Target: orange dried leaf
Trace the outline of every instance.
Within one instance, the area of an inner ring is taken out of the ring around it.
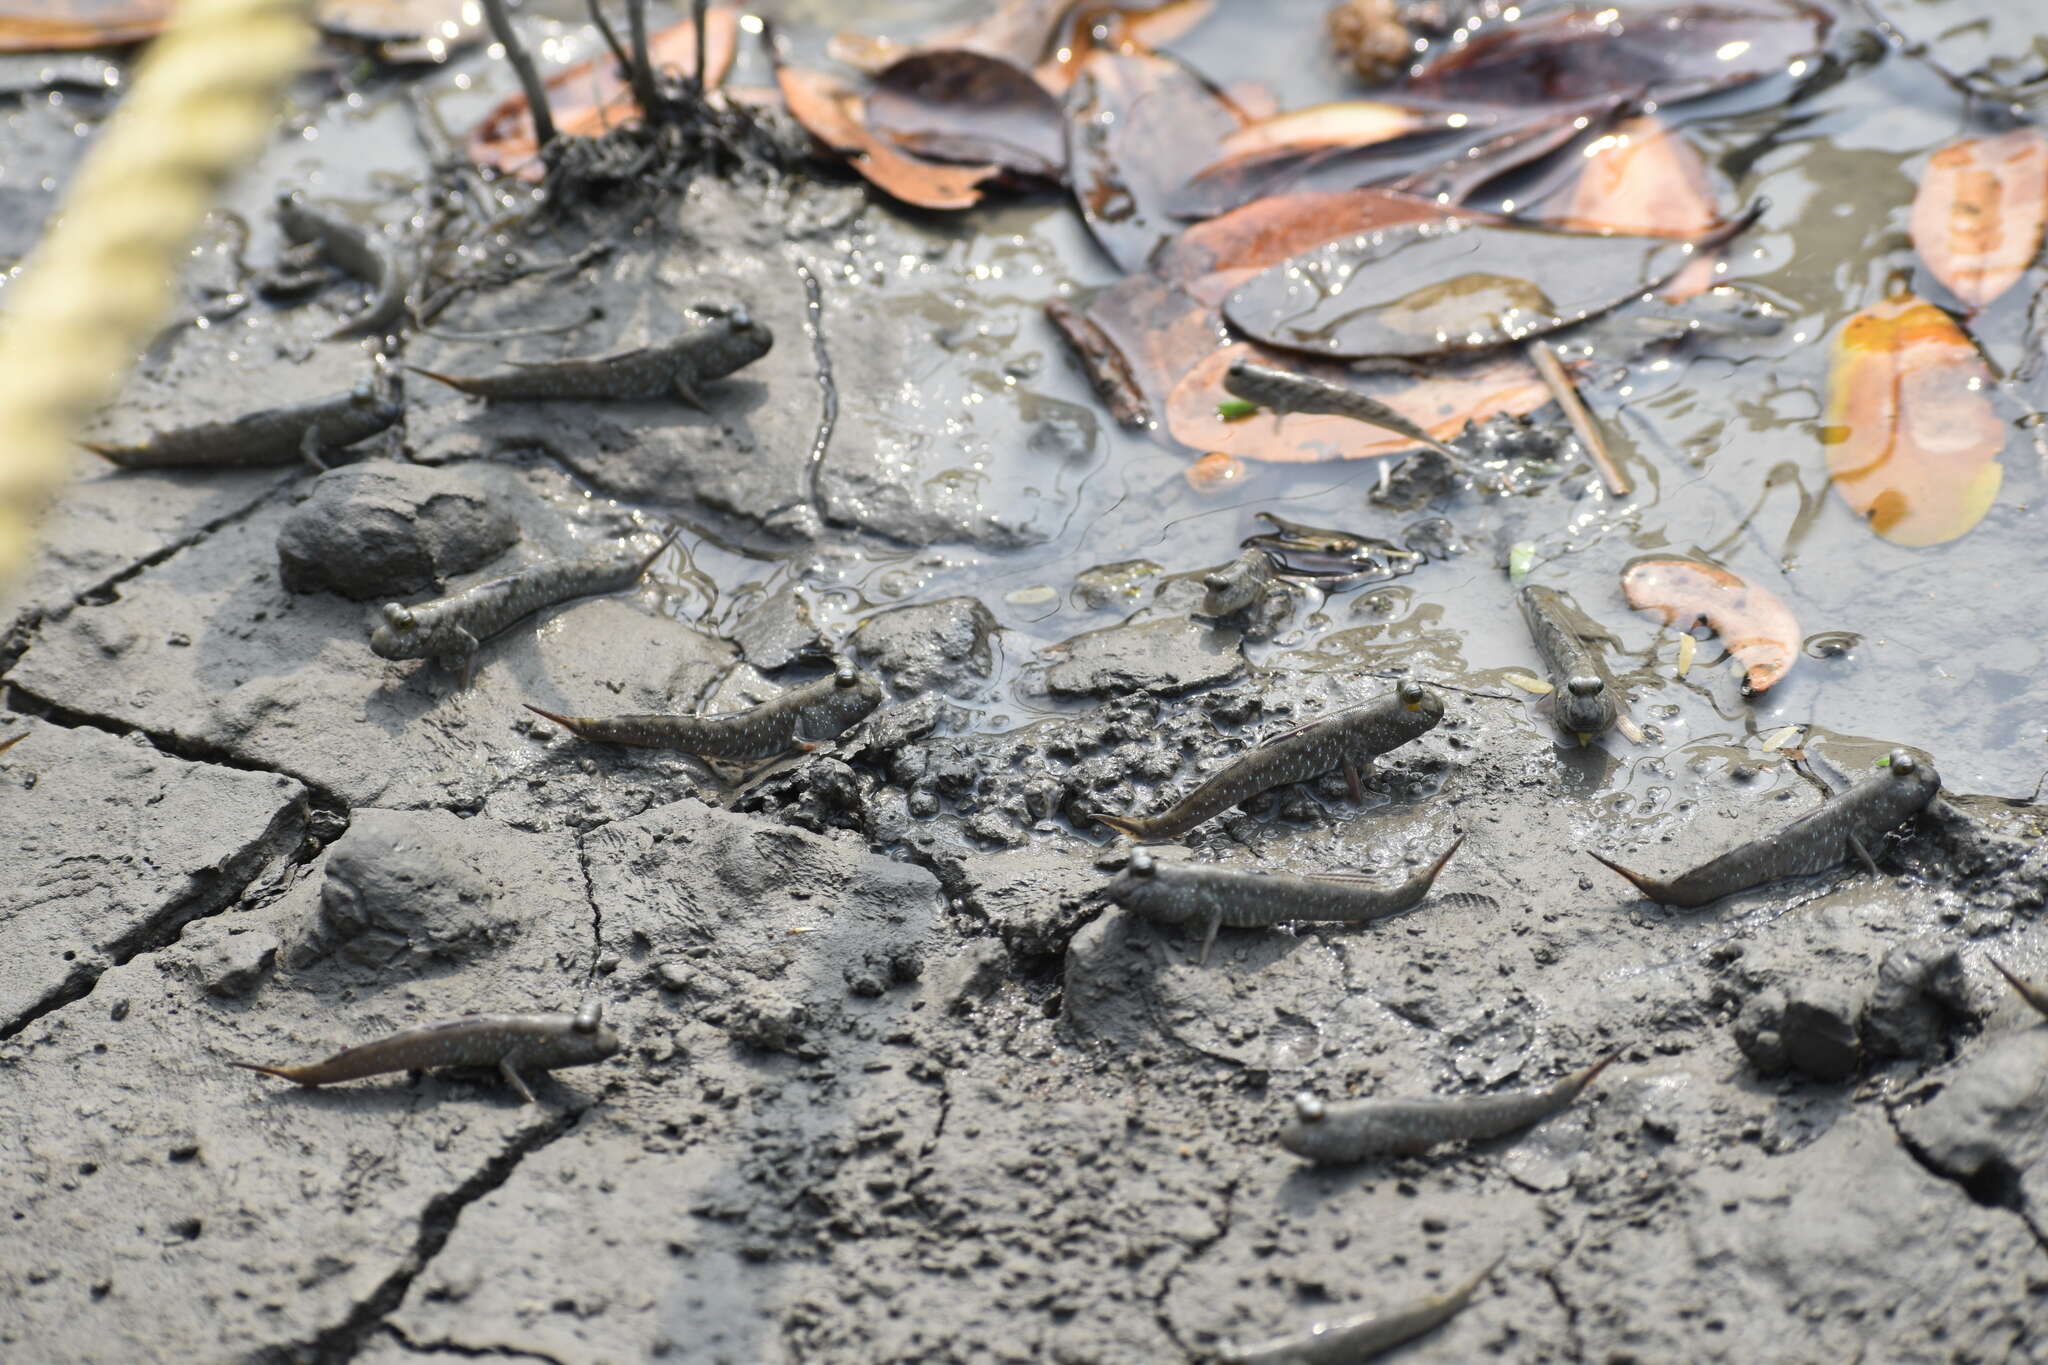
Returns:
[[[995,165],[954,165],[927,161],[902,153],[869,131],[861,117],[859,95],[848,86],[825,73],[785,66],[777,70],[777,83],[793,117],[828,147],[848,154],[848,164],[877,188],[908,205],[930,209],[964,209],[980,202],[980,184],[999,174]]]
[[[1475,216],[1390,190],[1366,189],[1271,196],[1188,228],[1162,247],[1152,262],[1154,271],[1179,283],[1201,301],[1217,306],[1240,284],[1258,272],[1327,242],[1387,227],[1441,218]]]
[[[1723,221],[1704,160],[1688,140],[1649,114],[1624,120],[1582,148],[1583,161],[1562,211],[1538,219],[1572,231],[1608,231],[1689,239],[1704,235]],[[1658,292],[1669,302],[1683,302],[1712,287],[1714,272],[1711,252],[1691,263]]]
[[[1091,6],[1074,10],[1064,26],[1066,37],[1034,72],[1040,83],[1054,95],[1065,95],[1082,63],[1095,51],[1106,50],[1134,53],[1146,53],[1192,30],[1212,12],[1216,0],[1169,0],[1156,6],[1143,9],[1114,6]]]
[[[1722,639],[1730,654],[1744,666],[1746,673],[1743,689],[1746,695],[1759,695],[1784,676],[1795,661],[1802,636],[1794,615],[1776,595],[1723,569],[1685,559],[1651,559],[1632,564],[1623,575],[1623,589],[1632,608],[1657,612],[1664,624],[1686,632],[1703,620]]]
[[[1282,357],[1239,342],[1210,354],[1175,386],[1165,405],[1168,427],[1175,440],[1195,449],[1272,462],[1317,462],[1401,454],[1418,448],[1411,439],[1347,418],[1321,414],[1257,415],[1244,421],[1228,422],[1218,415],[1218,405],[1232,399],[1221,381],[1231,361],[1240,357],[1348,384],[1367,392],[1441,440],[1450,440],[1469,423],[1499,414],[1524,415],[1551,401],[1550,391],[1536,371],[1520,358],[1500,358],[1445,366],[1427,380],[1353,375],[1342,366],[1310,363],[1298,357]]]
[[[1260,120],[1271,118],[1281,112],[1279,99],[1270,86],[1259,81],[1242,80],[1229,83],[1223,92],[1249,119]]]
[[[1883,539],[1906,546],[1929,546],[1958,538],[1979,523],[1996,499],[2004,472],[1998,461],[2008,433],[1988,398],[1994,380],[1973,345],[1944,311],[1908,292],[1853,314],[1836,341],[1831,374],[1828,421],[1822,432],[1833,488]]]
[[[1913,204],[1910,231],[1914,247],[1935,277],[1970,309],[1982,308],[2013,285],[2040,250],[2048,220],[2048,134],[2028,125],[1992,138],[1966,138],[1937,151],[1928,164]]]
[[[1572,231],[1609,231],[1690,239],[1704,235],[1722,221],[1705,162],[1687,139],[1647,114],[1624,120],[1583,148],[1583,162],[1563,214],[1547,220]]]
[[[147,40],[162,31],[172,8],[170,0],[63,0],[55,5],[48,0],[8,0],[0,6],[0,52],[17,53],[122,46]]]
[[[1306,153],[1321,149],[1372,145],[1425,129],[1461,126],[1448,111],[1424,109],[1386,101],[1354,100],[1321,104],[1281,113],[1251,124],[1221,140],[1214,161],[1218,163],[1285,152]]]
[[[564,136],[597,137],[614,128],[638,122],[640,112],[628,83],[620,76],[609,52],[553,74],[545,82],[558,132]],[[537,182],[543,174],[533,122],[524,95],[513,95],[497,105],[471,133],[467,152],[476,164]],[[687,20],[649,36],[649,53],[656,66],[676,76],[694,77],[697,57],[694,25]],[[738,29],[736,12],[722,7],[707,10],[706,84],[714,90],[722,82],[735,57]]]

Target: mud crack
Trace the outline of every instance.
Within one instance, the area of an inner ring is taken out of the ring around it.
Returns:
[[[1571,1300],[1558,1277],[1556,1266],[1549,1266],[1535,1271],[1536,1277],[1546,1285],[1558,1307],[1565,1317],[1567,1338],[1570,1344],[1569,1358],[1576,1360],[1585,1359],[1584,1346],[1579,1327],[1580,1309]]]
[[[139,956],[169,946],[190,923],[226,912],[248,894],[260,876],[282,859],[300,863],[310,860],[309,844],[321,814],[316,800],[308,800],[282,808],[257,836],[214,869],[192,875],[192,890],[162,906],[158,911],[109,943],[98,961],[79,965],[54,992],[0,1022],[0,1039],[12,1037],[39,1020],[91,994],[102,974]],[[74,728],[63,716],[32,711],[51,723]],[[124,734],[129,731],[87,723],[88,727]],[[156,745],[160,752],[171,753],[163,745]],[[342,813],[339,820],[345,828],[346,814]]]
[[[1897,1110],[1888,1104],[1885,1108],[1886,1117],[1901,1147],[1913,1160],[1932,1175],[1954,1185],[1979,1206],[2007,1211],[2020,1220],[2044,1251],[2048,1251],[2048,1232],[2028,1210],[2021,1186],[2021,1173],[2001,1156],[1995,1155],[1972,1170],[1962,1170],[1946,1164],[1912,1138],[1900,1123]]]
[[[508,1146],[474,1175],[452,1191],[430,1200],[424,1209],[413,1248],[368,1298],[359,1303],[344,1319],[306,1341],[281,1344],[257,1351],[248,1358],[258,1365],[339,1365],[354,1358],[376,1331],[387,1326],[383,1320],[400,1306],[414,1281],[445,1247],[464,1209],[502,1187],[525,1159],[573,1130],[585,1111],[580,1109],[556,1115],[517,1135]],[[516,1354],[492,1350],[477,1354]],[[451,1346],[459,1355],[470,1353]]]
[[[306,788],[311,809],[337,817],[341,823],[325,837],[329,843],[347,827],[348,805],[339,795],[320,782],[288,768],[265,765],[248,760],[223,747],[146,728],[112,716],[74,710],[13,683],[9,683],[5,699],[7,708],[68,729],[92,729],[120,737],[140,735],[161,754],[190,762],[260,774],[286,777]]]
[[[1162,1333],[1183,1353],[1191,1356],[1196,1354],[1183,1339],[1165,1304],[1178,1277],[1204,1254],[1227,1237],[1231,1229],[1234,1207],[1234,1197],[1241,1178],[1232,1178],[1222,1186],[1223,1207],[1216,1232],[1191,1244],[1177,1265],[1166,1274],[1157,1293],[1153,1297],[1154,1319]]]
[[[116,600],[119,586],[158,566],[223,529],[243,521],[306,477],[303,472],[288,474],[243,505],[225,513],[73,595],[60,605],[48,610],[29,604],[0,634],[0,677],[4,675],[29,647],[33,635],[44,621],[60,620],[78,606]]]
[[[579,832],[576,842],[577,859],[587,900],[591,910],[591,957],[585,988],[587,993],[595,992],[603,941],[603,917],[601,907],[596,896],[588,858],[588,852],[585,840],[591,831]]]
[[[838,416],[838,395],[823,328],[821,287],[816,274],[805,261],[798,260],[793,264],[806,294],[806,330],[812,342],[821,393],[820,417],[806,464],[805,496],[822,525],[826,520],[826,508],[820,488],[820,477]]]
[[[428,1355],[432,1354],[453,1355],[469,1358],[532,1360],[545,1362],[549,1365],[566,1365],[560,1358],[540,1351],[506,1345],[476,1345],[445,1339],[430,1341],[415,1340],[394,1324],[384,1323],[375,1330],[409,1353]]]

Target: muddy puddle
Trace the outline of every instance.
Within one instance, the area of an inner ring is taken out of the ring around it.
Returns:
[[[1240,465],[1212,480],[1166,431],[1120,424],[1048,315],[1121,279],[1064,192],[1003,193],[959,214],[898,208],[828,159],[540,216],[532,185],[444,169],[516,81],[487,43],[397,74],[335,43],[183,268],[179,311],[93,434],[111,441],[377,382],[404,411],[336,470],[111,471],[84,454],[28,577],[0,594],[0,754],[0,1127],[0,1193],[25,1236],[0,1253],[0,1355],[374,1361],[498,1354],[563,1361],[1119,1361],[1193,1358],[1365,1307],[1399,1308],[1506,1258],[1457,1319],[1396,1359],[1549,1361],[2025,1358],[2047,1310],[2041,1028],[1991,962],[2048,982],[2038,785],[2048,766],[2038,511],[2048,446],[2047,264],[1974,313],[1955,305],[1908,237],[1914,195],[1937,151],[2010,124],[1840,5],[1824,54],[1765,81],[1656,111],[1702,153],[1723,210],[1760,206],[1692,300],[1642,299],[1552,338],[1631,490],[1618,496],[1551,403],[1455,438],[1475,477],[1434,489],[1403,457]],[[1442,685],[1445,720],[1352,785],[1342,769],[1250,799],[1157,852],[1237,868],[1402,880],[1463,838],[1430,902],[1378,925],[1223,928],[1214,943],[1105,904],[1128,850],[1095,816],[1157,811],[1250,746],[1409,681]],[[1949,309],[1980,347],[2004,444],[1996,500],[1967,534],[1917,548],[1879,537],[1830,482],[1830,362],[1846,324],[1906,288]],[[468,1013],[569,1010],[594,997],[625,1042],[616,1059],[535,1082],[534,1106],[484,1077],[402,1076],[304,1092],[227,1064],[316,1060],[345,1043]],[[1651,904],[1582,853],[1668,876],[1779,827],[1905,754],[1937,767],[1949,800],[1834,872],[1742,891],[1700,911]],[[380,604],[670,531],[643,582],[515,626],[460,671],[370,654]],[[1273,1140],[1300,1090],[1322,1098],[1533,1091],[1614,1054],[1582,1101],[1520,1135],[1336,1168],[1304,1164]],[[480,404],[418,371],[457,376],[646,344],[737,307],[774,330],[773,350],[687,403]],[[0,57],[0,180],[0,261],[16,272],[126,77],[118,58]],[[542,716],[738,710],[826,676],[843,660],[886,685],[872,718],[752,772],[576,739]],[[416,246],[429,282],[469,277],[396,345],[330,336],[366,291],[335,279],[298,298],[264,295],[288,189]],[[1227,90],[1267,86],[1291,109],[1361,92],[1321,35],[1326,0],[1225,4],[1159,46]],[[1723,637],[1630,607],[1624,575],[1672,557],[1718,566],[1782,604],[1781,677],[1753,696]],[[1206,581],[1278,521],[1369,536],[1404,573],[1336,588],[1294,578],[1227,620],[1205,615]],[[1641,730],[1578,742],[1523,683],[1545,673],[1516,599],[1525,584],[1562,592]],[[1885,10],[1946,67],[2021,83],[2048,67],[2048,37],[2020,0],[1941,0]],[[822,64],[834,31],[911,36],[976,16],[977,5],[760,5],[792,63]],[[602,51],[583,6],[551,0],[518,17],[545,72]],[[743,23],[730,90],[773,88],[758,24]],[[1511,214],[1536,175],[1496,182],[1472,206]]]

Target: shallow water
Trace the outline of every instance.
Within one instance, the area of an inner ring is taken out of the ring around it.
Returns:
[[[1777,337],[1707,336],[1633,357],[1619,323],[1560,338],[1590,359],[1583,394],[1638,489],[1616,501],[1580,461],[1518,498],[1458,497],[1444,508],[1471,551],[1391,584],[1307,602],[1280,640],[1247,648],[1266,667],[1414,673],[1500,691],[1502,671],[1537,667],[1500,561],[1510,540],[1538,545],[1533,581],[1562,588],[1618,641],[1610,658],[1656,742],[1641,749],[1607,736],[1608,778],[1638,798],[1745,760],[1782,763],[1762,742],[1790,726],[1870,741],[1840,746],[1851,763],[1893,741],[1927,749],[1956,789],[2025,795],[2048,766],[2048,715],[2033,613],[2045,572],[2032,533],[2042,460],[2031,424],[2048,398],[2041,377],[2006,380],[1997,398],[2009,426],[2003,493],[1981,526],[1948,546],[1907,550],[1876,539],[1831,492],[1819,437],[1831,335],[1899,277],[1936,300],[1946,296],[1915,262],[1904,230],[1917,172],[1932,149],[1982,124],[1926,67],[1837,27],[1831,61],[1795,100],[1789,78],[1667,110],[1716,166],[1724,208],[1762,198],[1768,207],[1718,267],[1718,284],[1738,302],[1762,301],[1786,321]],[[889,412],[910,465],[936,457],[955,504],[1000,513],[1038,543],[1005,551],[949,544],[912,550],[861,537],[830,537],[830,554],[764,555],[726,524],[688,527],[669,607],[713,630],[791,578],[835,637],[871,609],[973,593],[1001,620],[1003,672],[970,709],[973,726],[1002,729],[1061,705],[1038,693],[1024,664],[1040,646],[1113,623],[1125,608],[1093,609],[1072,588],[1076,573],[1096,565],[1151,560],[1162,572],[1136,581],[1128,609],[1143,617],[1156,587],[1230,560],[1259,510],[1391,538],[1424,512],[1392,512],[1366,500],[1380,461],[1304,466],[1247,465],[1247,477],[1220,497],[1197,494],[1182,477],[1190,456],[1110,421],[1041,312],[1045,303],[1116,278],[1063,197],[1047,196],[942,219],[926,215],[850,244],[862,268],[824,287],[867,292],[883,325],[929,332],[923,367],[892,393],[861,395]],[[1625,605],[1618,574],[1648,551],[1704,555],[1780,594],[1808,637],[1847,644],[1826,658],[1811,649],[1766,697],[1743,700],[1717,641],[1703,637],[1691,676],[1674,677],[1675,636]],[[425,155],[402,83],[377,78],[344,100],[302,108],[298,136],[248,180],[270,184],[277,169],[386,223],[414,214]],[[1172,48],[1220,84],[1259,80],[1282,68],[1288,106],[1357,93],[1320,40],[1321,0],[1272,5],[1223,9]],[[10,246],[20,246],[105,101],[75,92],[27,96],[7,118]],[[1911,6],[1894,16],[1956,68],[2033,43],[2022,5],[1951,2]],[[512,86],[503,64],[479,47],[412,81],[426,107],[456,136]],[[975,7],[769,5],[796,52],[816,52],[829,23],[860,13],[870,32],[906,32],[914,10],[937,26]],[[2048,277],[2040,265],[1970,325],[1999,375],[2019,373],[2041,343],[2027,331],[2029,303]],[[554,6],[543,55],[573,61],[594,43],[575,6]],[[248,329],[252,355],[315,324],[255,307],[226,325]],[[230,196],[249,228],[248,259],[267,259],[276,239],[259,189]],[[744,43],[735,84],[766,81],[761,55]],[[929,238],[922,252],[892,250],[909,232]]]
[[[1931,150],[1979,126],[1961,100],[1924,67],[1836,31],[1831,48],[1864,61],[1787,106],[1787,80],[1669,110],[1722,174],[1724,205],[1766,199],[1762,221],[1727,254],[1718,284],[1785,316],[1776,338],[1706,337],[1619,369],[1599,353],[1585,396],[1638,489],[1617,502],[1578,465],[1541,494],[1490,507],[1469,495],[1447,510],[1474,552],[1385,588],[1338,595],[1253,657],[1272,666],[1387,669],[1406,661],[1423,675],[1499,687],[1495,671],[1535,664],[1492,545],[1501,524],[1542,547],[1533,580],[1561,587],[1621,641],[1612,662],[1634,688],[1636,716],[1661,731],[1664,744],[1638,750],[1610,735],[1617,780],[1641,792],[1695,767],[1772,757],[1761,743],[1788,725],[1925,747],[1957,789],[2027,794],[2048,764],[2048,729],[2031,606],[2043,586],[2030,506],[2040,493],[2040,455],[2030,424],[2045,398],[2041,382],[2008,381],[1998,397],[2009,426],[2004,491],[1985,522],[1951,545],[1909,550],[1878,540],[1828,489],[1820,436],[1830,340],[1846,315],[1881,298],[1895,273],[1935,299],[1944,294],[1916,263],[1904,230],[1918,170]],[[1018,637],[1007,656],[1114,620],[1067,590],[1076,569],[1147,559],[1178,575],[1227,561],[1259,510],[1394,538],[1412,517],[1366,501],[1377,465],[1248,466],[1251,476],[1221,499],[1197,496],[1180,477],[1186,459],[1104,419],[1037,309],[1043,300],[1114,276],[1062,202],[980,212],[983,234],[896,273],[937,336],[969,336],[967,344],[935,349],[905,418],[938,430],[965,411],[961,469],[990,504],[1033,507],[1047,542],[1019,553],[870,556],[827,587],[826,599],[849,618],[869,606],[976,592]],[[1830,658],[1807,655],[1762,699],[1744,701],[1716,640],[1703,639],[1690,677],[1674,678],[1675,636],[1627,607],[1617,579],[1629,559],[1651,551],[1704,554],[1781,595],[1810,639],[1835,636],[1851,646]],[[1175,47],[1220,83],[1257,78],[1284,33],[1313,32],[1319,3],[1222,13]],[[2039,265],[1971,325],[1998,373],[2012,374],[2039,343],[2027,335],[2028,302],[2048,278]],[[1010,414],[1026,427],[1050,404],[1097,416],[1094,448],[1065,459],[1043,456],[1000,427]],[[1981,9],[1973,21],[1950,3],[1899,16],[1914,31],[1970,54],[1975,35],[2024,27],[2021,5]],[[1327,58],[1289,64],[1288,104],[1342,97],[1351,86]],[[984,724],[1000,724],[1045,705],[1012,684],[991,699]],[[1038,361],[1028,380],[1004,378],[1002,364]],[[1819,504],[1800,533],[1803,504]]]

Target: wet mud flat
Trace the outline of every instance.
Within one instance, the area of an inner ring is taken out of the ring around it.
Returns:
[[[1378,461],[1262,467],[1219,496],[1183,478],[1190,457],[1115,424],[1042,312],[1114,276],[1057,201],[1030,199],[948,219],[897,211],[825,166],[623,199],[507,245],[540,272],[468,292],[388,359],[454,375],[639,345],[738,305],[774,331],[769,354],[685,402],[486,404],[399,370],[402,418],[328,471],[109,472],[88,458],[5,609],[0,752],[0,1197],[0,1350],[17,1359],[912,1361],[1174,1361],[1443,1291],[1502,1256],[1465,1311],[1393,1359],[1442,1360],[2030,1360],[2048,1316],[2048,1030],[1991,965],[2048,982],[2039,652],[2038,457],[2022,436],[2006,448],[2006,492],[1970,536],[1924,551],[1879,542],[1825,487],[1823,338],[1911,263],[1901,225],[1920,158],[1970,125],[1938,79],[1877,49],[1795,104],[1734,108],[1687,125],[1725,173],[1773,202],[1730,275],[1789,319],[1778,335],[1599,353],[1582,386],[1641,490],[1611,497],[1554,409],[1486,424],[1453,444],[1515,477],[1507,494],[1453,485],[1404,510],[1371,500]],[[336,281],[305,301],[222,306],[274,250],[268,202],[307,184],[395,225],[414,211],[428,160],[403,92],[373,83],[356,99],[315,99],[244,184],[185,277],[186,313],[106,420],[115,436],[341,391],[376,372],[378,343],[327,338],[364,291]],[[1263,741],[1416,680],[1441,687],[1445,717],[1350,788],[1342,771],[1267,793],[1149,853],[1246,869],[1361,872],[1390,887],[1465,840],[1421,906],[1373,925],[1220,930],[1158,927],[1104,900],[1131,853],[1095,816],[1156,811]],[[1666,876],[1786,825],[1899,747],[1940,769],[1946,794],[1858,862],[1685,910],[1654,906],[1586,853]],[[229,1065],[306,1062],[381,1034],[470,1013],[570,1011],[593,998],[626,1046],[605,1063],[535,1077],[533,1106],[489,1074],[399,1075],[304,1091]],[[681,530],[633,588],[556,607],[483,644],[473,676],[369,650],[379,610],[622,539]],[[837,739],[747,773],[575,738],[536,715],[739,710],[826,676],[843,660],[886,687],[881,706]],[[1275,1141],[1302,1091],[1326,1100],[1533,1091],[1612,1052],[1618,1058],[1572,1106],[1518,1134],[1344,1166],[1311,1166]],[[1772,587],[1808,632],[1785,679],[1753,698],[1715,639],[1681,679],[1674,633],[1628,607],[1622,571],[1646,553],[1707,557]],[[1342,593],[1292,583],[1219,620],[1203,602],[1262,512],[1396,541],[1421,517],[1446,517],[1467,550]],[[1527,581],[1569,593],[1646,736],[1577,743],[1506,675],[1544,671],[1516,608],[1509,547],[1530,544]],[[2044,405],[2022,298],[1972,320],[2016,414]],[[6,132],[60,184],[79,111],[32,96]],[[453,127],[512,87],[480,54],[423,80]],[[1221,81],[1243,27],[1192,31],[1180,50]],[[10,253],[31,241],[43,198],[0,200]],[[1976,29],[1944,34],[1934,5],[1918,29],[1967,67]]]

